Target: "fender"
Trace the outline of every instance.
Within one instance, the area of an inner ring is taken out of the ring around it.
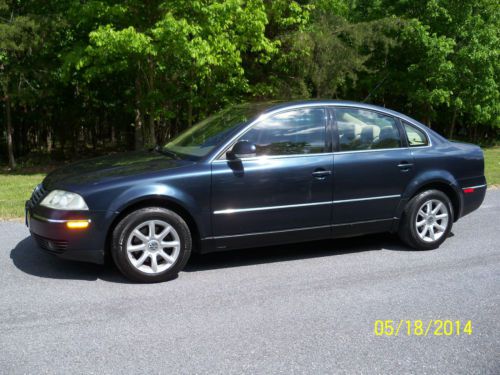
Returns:
[[[137,186],[137,184],[125,190],[116,197],[112,201],[107,212],[106,218],[110,224],[115,220],[118,215],[129,207],[137,203],[151,199],[159,199],[176,204],[190,214],[200,231],[203,232],[208,229],[202,225],[202,219],[203,214],[202,209],[196,202],[192,196],[181,190],[172,186],[161,183],[155,183]]]
[[[429,170],[419,173],[410,181],[402,195],[402,198],[397,210],[396,215],[398,219],[400,218],[408,201],[420,190],[427,185],[438,184],[444,184],[453,191],[458,205],[458,210],[454,213],[455,219],[460,218],[463,205],[463,197],[461,193],[461,189],[459,184],[455,177],[448,171],[440,169]]]

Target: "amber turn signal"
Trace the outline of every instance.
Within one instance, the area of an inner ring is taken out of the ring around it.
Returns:
[[[86,229],[89,225],[89,221],[87,220],[73,220],[66,222],[66,224],[67,228],[72,229]]]

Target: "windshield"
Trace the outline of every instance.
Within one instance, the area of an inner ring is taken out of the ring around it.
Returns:
[[[250,120],[264,108],[264,103],[254,104],[245,104],[235,105],[222,110],[191,127],[169,142],[164,146],[164,150],[187,156],[197,157],[202,157],[206,155],[220,143],[234,127]]]

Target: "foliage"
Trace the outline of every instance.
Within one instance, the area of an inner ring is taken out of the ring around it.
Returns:
[[[34,150],[73,159],[81,153],[129,149],[163,143],[183,129],[227,104],[251,100],[321,97],[365,100],[410,114],[448,136],[483,143],[494,143],[500,133],[500,9],[496,0],[421,0],[356,0],[149,0],[63,0],[59,1],[27,0],[0,0],[0,105],[4,115],[0,117],[5,153],[13,167],[15,156],[22,156]]]

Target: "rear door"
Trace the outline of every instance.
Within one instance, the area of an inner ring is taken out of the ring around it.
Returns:
[[[398,119],[383,113],[367,109],[350,107],[336,107],[334,111],[335,124],[334,129],[334,138],[338,141],[334,156],[335,175],[333,184],[334,186],[333,225],[371,221],[386,221],[389,228],[402,195],[413,174],[413,161],[411,153],[402,134],[401,126]]]

